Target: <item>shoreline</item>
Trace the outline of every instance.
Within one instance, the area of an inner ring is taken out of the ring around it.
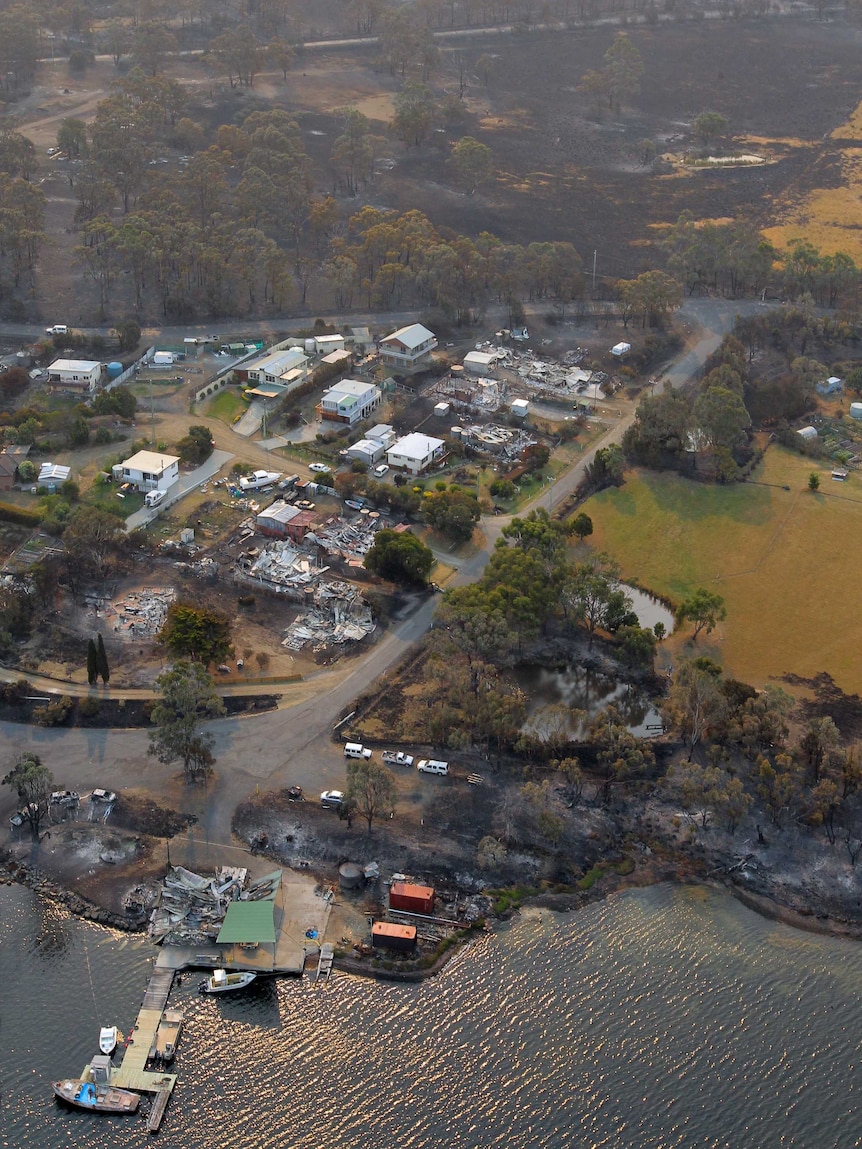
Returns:
[[[697,885],[724,891],[761,917],[805,932],[862,942],[862,923],[796,908],[768,895],[750,890],[730,880],[722,880],[699,872],[690,859],[674,858],[638,866],[629,874],[622,875],[608,871],[605,879],[586,890],[574,890],[562,893],[540,893],[524,899],[523,903],[501,915],[487,914],[485,930],[473,934],[445,951],[427,969],[383,969],[347,956],[334,958],[334,967],[346,973],[374,980],[417,984],[437,976],[456,955],[463,953],[483,933],[492,933],[510,922],[525,908],[544,908],[560,914],[571,914],[630,890],[666,883],[681,885]],[[0,858],[0,883],[19,885],[62,906],[78,919],[122,933],[146,936],[147,917],[136,920],[120,915],[88,899],[28,865],[6,856]]]

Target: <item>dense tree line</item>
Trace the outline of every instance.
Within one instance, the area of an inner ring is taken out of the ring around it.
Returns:
[[[788,423],[816,408],[816,387],[835,371],[835,355],[841,345],[857,341],[854,325],[828,315],[818,315],[809,302],[737,320],[734,333],[726,337],[704,366],[704,374],[693,391],[682,392],[670,390],[644,397],[638,406],[635,422],[622,439],[625,454],[631,461],[655,468],[694,469],[708,460],[718,481],[733,481],[753,456],[750,433],[753,426],[776,427],[780,439],[799,449],[804,445],[796,434],[783,435]],[[848,387],[862,386],[862,371],[857,375],[847,371]]]
[[[820,305],[831,308],[842,306],[854,312],[858,310],[861,271],[850,256],[842,252],[823,256],[809,241],[793,240],[785,252],[778,252],[751,222],[743,221],[727,223],[697,222],[687,210],[669,230],[662,243],[668,268],[688,295],[705,289],[718,290],[735,297],[762,293],[768,288],[780,291],[790,300],[799,301],[809,298]]]

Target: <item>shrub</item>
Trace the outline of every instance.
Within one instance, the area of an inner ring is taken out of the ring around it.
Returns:
[[[32,717],[35,724],[44,727],[50,727],[62,725],[67,721],[73,706],[73,699],[68,696],[62,696],[60,699],[47,705],[34,708]]]
[[[78,713],[80,717],[86,720],[95,718],[99,715],[101,708],[101,704],[98,698],[92,696],[88,696],[81,699],[78,704]]]
[[[24,700],[26,696],[32,693],[32,687],[28,680],[24,678],[20,678],[13,683],[6,683],[2,688],[2,698],[4,703],[12,705],[18,705]]]

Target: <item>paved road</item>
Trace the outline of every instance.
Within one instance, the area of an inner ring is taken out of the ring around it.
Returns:
[[[368,687],[392,668],[429,629],[436,606],[436,596],[431,596],[409,617],[393,626],[366,658],[322,672],[287,690],[282,708],[257,717],[226,719],[210,724],[218,762],[216,778],[207,791],[186,791],[176,783],[176,768],[163,767],[147,756],[148,739],[144,730],[47,730],[0,722],[0,761],[8,761],[26,747],[36,750],[52,768],[59,784],[81,790],[100,784],[116,789],[142,784],[176,806],[197,813],[201,821],[186,842],[188,864],[199,858],[200,840],[229,842],[231,812],[256,787],[266,790],[297,782],[311,793],[344,780],[343,757],[330,739],[333,722]],[[688,303],[683,311],[693,330],[689,349],[668,367],[663,376],[676,388],[696,373],[732,326],[735,314],[756,310],[760,305],[701,300]],[[557,506],[575,490],[584,470],[600,447],[619,441],[634,416],[623,418],[555,484],[536,498],[532,505]],[[508,517],[502,516],[483,520],[485,542],[481,550],[459,564],[451,584],[470,583],[480,575]],[[254,691],[251,686],[229,688],[235,692]]]

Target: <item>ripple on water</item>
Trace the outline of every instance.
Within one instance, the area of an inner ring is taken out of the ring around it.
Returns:
[[[661,886],[629,893],[569,917],[529,911],[510,928],[478,942],[438,978],[413,987],[338,976],[321,992],[305,981],[258,982],[246,996],[223,999],[199,997],[193,976],[174,992],[188,1014],[178,1061],[180,1086],[159,1138],[160,1149],[221,1149],[234,1143],[262,1149],[380,1149],[608,1147],[614,1149],[769,1149],[773,1146],[846,1149],[859,1144],[857,1038],[862,1020],[862,946],[801,933],[759,918],[719,892]],[[132,1020],[152,962],[149,947],[68,919],[22,891],[0,890],[0,1008],[3,1028],[0,1145],[5,1149],[104,1149],[106,1129],[116,1149],[141,1145],[141,1122],[104,1121],[58,1109],[45,1091],[51,1077],[78,1070],[91,1052],[99,1023]]]

